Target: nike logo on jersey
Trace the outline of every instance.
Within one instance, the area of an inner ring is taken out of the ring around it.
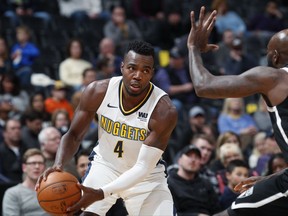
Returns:
[[[110,105],[110,102],[109,104],[108,102],[107,107],[112,108],[119,108],[116,106]]]

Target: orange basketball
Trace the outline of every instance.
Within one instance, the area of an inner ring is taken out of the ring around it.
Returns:
[[[46,181],[42,181],[38,190],[37,191],[37,198],[40,205],[45,211],[51,214],[56,215],[60,215],[66,213],[66,210],[68,207],[73,205],[80,200],[81,196],[81,192],[80,188],[76,185],[78,181],[76,177],[71,174],[67,172],[51,172],[48,176]]]

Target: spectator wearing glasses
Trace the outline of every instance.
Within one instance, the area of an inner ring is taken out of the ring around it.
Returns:
[[[6,190],[3,199],[3,216],[20,215],[34,215],[43,216],[50,215],[42,209],[38,203],[36,193],[34,189],[36,183],[39,176],[45,169],[45,157],[39,149],[35,148],[31,148],[26,151],[23,156],[22,164],[22,168],[24,175],[25,173],[25,178],[23,182],[16,185]]]

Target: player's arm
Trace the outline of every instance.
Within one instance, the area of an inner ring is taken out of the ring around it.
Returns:
[[[89,85],[82,94],[81,97],[80,102],[74,114],[74,116],[69,129],[65,135],[61,139],[61,141],[57,152],[55,161],[53,166],[48,168],[39,178],[35,188],[37,189],[42,179],[46,180],[47,176],[52,172],[57,171],[61,171],[66,163],[72,158],[77,151],[81,142],[89,127],[91,122],[95,116],[96,112],[100,105],[103,99],[106,92],[109,80],[94,82]]]
[[[201,9],[198,23],[195,22],[194,12],[191,12],[191,28],[187,42],[189,53],[189,63],[190,75],[193,82],[194,88],[198,96],[202,97],[213,98],[242,97],[257,93],[261,93],[265,95],[269,94],[268,90],[272,89],[278,84],[281,77],[278,73],[273,73],[274,68],[264,67],[256,67],[237,76],[231,76],[227,75],[223,76],[214,76],[204,67],[201,56],[201,52],[206,52],[217,48],[217,46],[213,44],[208,44],[208,40],[216,19],[216,11],[213,11],[207,19],[204,19],[205,15],[205,9],[203,6]]]
[[[163,96],[160,100],[154,110],[149,122],[149,126],[150,132],[142,145],[136,162],[134,166],[130,169],[125,172],[115,180],[107,185],[104,186],[100,189],[93,190],[95,189],[85,187],[81,185],[80,187],[83,191],[83,195],[81,199],[77,204],[73,206],[67,210],[73,212],[78,210],[83,207],[85,208],[94,202],[102,199],[113,194],[120,192],[132,187],[136,184],[143,180],[156,166],[157,162],[160,160],[163,153],[167,146],[168,141],[172,132],[176,125],[177,119],[177,113],[176,109],[172,104],[168,96]]]
[[[234,191],[241,193],[247,190],[253,186],[258,182],[269,179],[270,178],[273,176],[281,175],[287,170],[285,169],[284,169],[280,171],[267,176],[253,176],[243,180],[237,184],[234,188]]]

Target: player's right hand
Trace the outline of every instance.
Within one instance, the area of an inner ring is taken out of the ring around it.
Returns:
[[[215,50],[218,49],[218,45],[214,44],[208,44],[208,40],[213,28],[215,24],[216,16],[217,12],[215,10],[212,12],[206,17],[205,16],[205,8],[203,5],[201,8],[198,22],[196,24],[194,15],[195,15],[194,11],[192,11],[190,15],[191,23],[191,27],[189,35],[187,41],[187,45],[188,49],[191,47],[195,47],[201,52],[207,52],[211,50]]]
[[[73,213],[77,212],[80,210],[84,211],[87,207],[96,201],[104,199],[104,194],[102,190],[100,189],[94,189],[90,187],[86,187],[83,185],[79,183],[76,185],[82,190],[82,194],[81,198],[77,203],[72,206],[68,207],[67,211],[67,215],[73,215]]]
[[[253,186],[259,181],[263,179],[263,177],[261,176],[254,176],[250,177],[244,180],[239,183],[234,187],[234,191],[237,192],[241,193],[244,192]]]
[[[35,191],[37,191],[40,186],[42,180],[45,181],[46,181],[49,174],[53,172],[61,172],[62,170],[63,169],[59,166],[52,166],[54,167],[50,167],[45,170],[39,177],[36,183],[35,187]]]

